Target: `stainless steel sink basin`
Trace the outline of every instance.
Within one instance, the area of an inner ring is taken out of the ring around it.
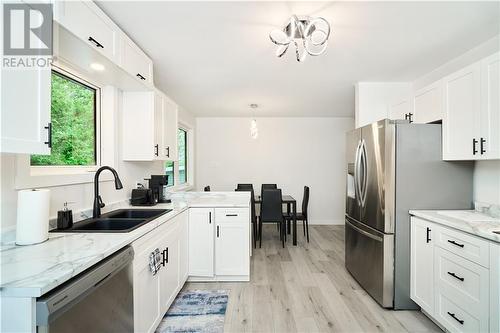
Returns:
[[[50,232],[75,232],[98,233],[120,233],[129,232],[153,220],[158,217],[171,211],[171,209],[120,209],[102,215],[98,218],[91,218],[75,223],[72,228],[61,230],[57,229]]]

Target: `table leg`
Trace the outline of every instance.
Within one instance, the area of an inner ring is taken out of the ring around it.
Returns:
[[[293,207],[293,245],[297,245],[297,223],[296,216],[297,212],[296,201],[294,201],[292,205]]]
[[[291,220],[287,220],[287,226],[288,234],[292,233],[291,232]],[[291,211],[291,204],[289,203],[287,203],[287,214],[290,215]]]

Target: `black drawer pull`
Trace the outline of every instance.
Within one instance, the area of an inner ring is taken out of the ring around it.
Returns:
[[[484,138],[480,138],[480,152],[482,156],[486,151],[484,148],[484,143],[485,145],[486,141]]]
[[[477,154],[478,152],[476,148],[476,146],[478,142],[479,141],[474,138],[472,141],[473,143],[473,155]]]
[[[137,73],[136,76],[140,78],[142,80],[146,80],[146,78],[139,73]]]
[[[154,152],[155,156],[159,156],[159,150],[158,152],[159,148],[159,145],[157,144],[154,146],[155,150],[155,154]]]
[[[446,273],[453,277],[463,282],[464,280],[464,278],[458,276],[453,272],[448,272]]]
[[[210,211],[209,213],[209,224],[213,223],[212,222],[212,215]]]
[[[166,155],[169,159],[170,155],[170,151],[169,147],[166,147]]]
[[[49,148],[53,147],[52,146],[52,127],[51,123],[48,123],[48,125],[44,127],[44,128],[48,130],[48,141],[44,142],[44,144],[48,145]]]
[[[92,37],[88,37],[88,41],[93,42],[96,46],[96,47],[100,48],[104,48],[105,47]]]
[[[162,265],[165,266],[166,264],[167,262],[168,264],[167,253],[166,255],[167,250],[165,248],[162,252]]]
[[[431,240],[430,235],[431,230],[428,226],[426,229],[426,241],[428,244]]]
[[[236,217],[239,215],[237,214],[226,214],[226,217]]]
[[[464,320],[461,320],[456,317],[454,313],[447,312],[448,316],[449,315],[458,322],[462,325],[464,324]]]
[[[464,246],[464,244],[457,243],[457,242],[452,240],[448,240],[448,242],[452,244],[461,248],[465,247]]]
[[[217,238],[219,238],[219,226],[217,226]]]

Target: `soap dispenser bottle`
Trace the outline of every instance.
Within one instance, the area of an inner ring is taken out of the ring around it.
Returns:
[[[62,230],[71,228],[73,225],[73,219],[72,210],[68,210],[68,202],[64,202],[64,208],[65,209],[58,211],[57,222],[57,229],[62,229]]]

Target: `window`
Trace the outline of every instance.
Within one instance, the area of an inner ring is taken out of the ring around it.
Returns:
[[[187,163],[187,133],[186,131],[182,129],[178,129],[178,147],[179,169],[179,184],[185,184],[187,181],[187,175],[188,177],[187,168],[188,164]]]
[[[188,161],[188,131],[181,128],[179,128],[177,133],[178,145],[178,161],[176,162],[169,161],[165,163],[165,171],[168,178],[168,186],[172,186],[176,183],[180,185],[188,183],[188,172],[189,168]]]
[[[72,76],[62,74],[61,72],[52,71],[51,86],[51,108],[52,140],[51,155],[31,155],[30,162],[31,166],[92,166],[97,164],[97,138],[96,121],[97,89]]]

